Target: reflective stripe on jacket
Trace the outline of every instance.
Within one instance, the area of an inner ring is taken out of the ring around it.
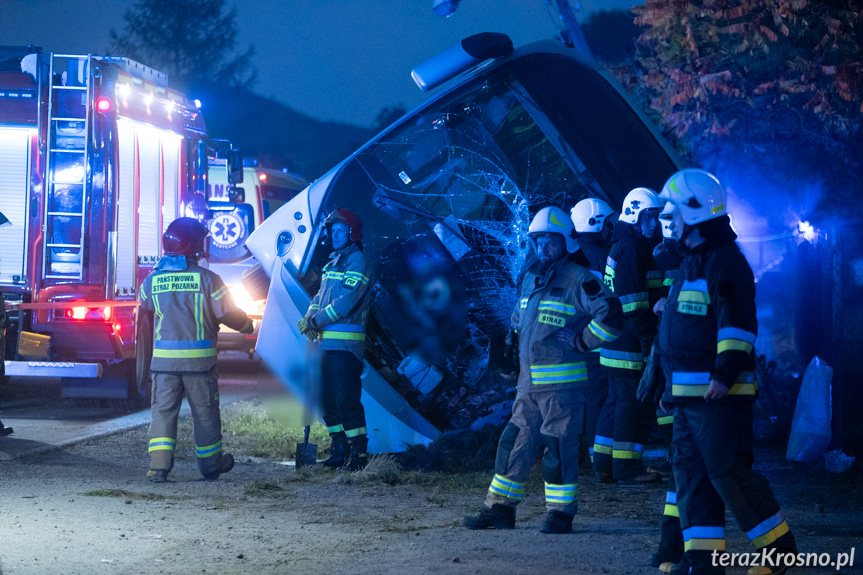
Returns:
[[[512,325],[517,335],[521,370],[518,383],[519,393],[577,388],[585,388],[587,384],[586,360],[589,352],[579,352],[573,345],[559,340],[557,336],[560,329],[567,328],[576,334],[586,350],[592,349],[619,336],[622,326],[622,314],[619,300],[588,270],[565,257],[553,264],[541,276],[539,262],[533,264],[524,277],[519,300],[512,315]]]
[[[373,266],[356,244],[351,243],[344,248],[331,254],[331,260],[324,266],[320,288],[310,304],[306,317],[313,317],[321,333],[320,344],[322,349],[351,351],[361,362],[364,358],[365,342],[365,328],[370,305],[371,287],[374,281]]]
[[[640,377],[646,358],[657,332],[658,319],[653,312],[653,306],[664,295],[663,276],[652,255],[653,244],[636,233],[633,225],[618,221],[615,227],[615,239],[608,257],[604,279],[605,283],[620,299],[624,316],[624,329],[621,337],[604,345],[600,353],[600,363],[608,369],[614,370],[615,375],[627,377]]]
[[[150,312],[154,313],[154,345],[151,369],[157,372],[201,372],[213,369],[216,364],[218,328],[221,319],[238,311],[229,291],[220,277],[215,273],[189,261],[183,269],[170,269],[160,268],[161,263],[143,281],[139,294],[141,305],[139,313]]]
[[[757,335],[757,325],[755,299],[755,285],[752,271],[736,244],[732,240],[715,245],[708,245],[685,256],[680,273],[673,283],[660,325],[658,342],[665,371],[671,374],[670,385],[666,385],[664,400],[702,399],[712,378],[729,387],[729,398],[752,398],[757,392],[757,383],[754,378],[754,346]]]

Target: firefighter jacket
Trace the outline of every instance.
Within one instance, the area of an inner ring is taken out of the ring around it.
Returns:
[[[665,373],[671,374],[662,399],[676,402],[683,400],[701,400],[712,378],[729,387],[729,398],[754,398],[757,388],[754,378],[754,346],[757,334],[754,280],[752,270],[734,241],[735,235],[726,221],[725,228],[716,239],[708,241],[685,253],[680,275],[675,279],[660,324],[658,344]]]
[[[610,248],[610,245],[602,241],[601,233],[582,233],[577,235],[577,239],[580,249],[583,253],[589,262],[589,270],[601,280],[602,280]]]
[[[212,370],[216,364],[218,327],[221,322],[234,330],[241,331],[250,327],[251,321],[242,310],[237,308],[227,288],[219,275],[198,265],[194,259],[178,256],[162,258],[152,273],[146,277],[139,292],[140,306],[139,313],[152,313],[154,317],[154,344],[151,370],[155,372],[202,372]]]
[[[662,297],[667,297],[669,291],[675,277],[679,274],[679,270],[682,260],[679,250],[678,242],[676,239],[666,238],[653,249],[653,256],[656,263],[663,275],[663,284]]]
[[[510,334],[506,338],[511,345],[517,337],[520,371],[518,383],[518,394],[536,391],[554,391],[562,389],[582,389],[587,387],[586,359],[589,351],[618,337],[622,328],[622,315],[620,302],[590,271],[572,261],[573,257],[567,256],[556,262],[543,272],[538,261],[528,269],[522,284],[519,301],[512,315]],[[560,328],[568,328],[576,334],[574,344],[559,340],[557,336]]]
[[[616,376],[639,378],[645,361],[657,332],[658,319],[653,312],[653,306],[662,296],[662,273],[657,266],[652,254],[654,242],[637,234],[634,225],[619,221],[615,226],[613,242],[605,268],[604,282],[620,300],[624,316],[624,330],[619,338],[603,345],[600,354],[600,362]]]
[[[326,350],[340,350],[352,352],[362,363],[364,358],[365,342],[365,328],[370,305],[371,287],[373,280],[373,269],[371,263],[356,244],[352,243],[347,246],[330,254],[330,261],[324,266],[320,289],[311,302],[305,317],[312,319],[312,328],[320,331],[320,346]]]

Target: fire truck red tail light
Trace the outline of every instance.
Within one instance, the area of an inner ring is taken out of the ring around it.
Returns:
[[[109,321],[112,314],[112,309],[109,305],[105,307],[92,308],[82,307],[75,307],[67,309],[65,313],[67,318],[75,320],[86,320]]]
[[[105,96],[103,96],[96,99],[95,103],[95,107],[97,111],[101,113],[106,114],[110,112],[113,106],[111,99]]]

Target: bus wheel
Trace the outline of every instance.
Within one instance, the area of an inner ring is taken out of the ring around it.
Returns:
[[[152,330],[146,318],[146,314],[140,314],[144,317],[139,319],[137,330],[135,359],[131,361],[128,379],[128,401],[130,409],[136,410],[149,407],[152,401],[152,387],[150,379],[150,363],[152,356]]]

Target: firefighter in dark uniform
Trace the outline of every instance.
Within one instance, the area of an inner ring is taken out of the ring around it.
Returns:
[[[609,483],[618,482],[637,484],[659,481],[660,477],[655,471],[647,472],[642,462],[644,446],[650,432],[652,408],[636,400],[636,390],[656,333],[658,321],[652,309],[662,293],[662,276],[651,253],[658,242],[659,223],[657,217],[664,205],[655,192],[646,188],[635,188],[625,197],[620,218],[615,227],[612,246],[605,270],[604,281],[620,299],[623,308],[625,329],[621,337],[603,346],[600,353],[600,363],[608,373],[609,395],[598,420],[594,449],[595,470],[599,481]]]
[[[602,280],[611,244],[611,240],[618,213],[606,202],[597,198],[587,198],[580,201],[571,209],[570,214],[576,233],[577,240],[581,251],[589,262],[588,270]],[[607,399],[608,393],[608,380],[606,372],[599,363],[600,348],[595,348],[587,356],[586,361],[589,385],[585,393],[585,439],[591,462],[594,462],[594,439],[598,417]]]
[[[677,488],[677,501],[686,554],[672,573],[724,574],[724,567],[713,565],[712,551],[725,551],[725,508],[729,509],[756,549],[776,549],[775,553],[796,553],[796,543],[765,477],[753,470],[753,407],[756,392],[754,346],[757,333],[754,278],[750,267],[737,246],[726,210],[724,189],[715,177],[700,169],[686,169],[674,174],[666,183],[662,194],[675,204],[671,226],[684,254],[679,276],[674,281],[662,316],[657,349],[666,384],[663,396],[675,405],[672,465]],[[750,575],[783,574],[787,569],[784,565],[751,567]]]
[[[323,223],[332,241],[333,252],[324,268],[320,289],[313,299],[305,316],[299,323],[300,333],[319,342],[325,353],[322,382],[323,420],[332,439],[330,457],[322,463],[331,467],[345,467],[353,472],[367,465],[367,432],[365,414],[361,401],[361,378],[365,347],[365,328],[368,316],[374,274],[372,264],[362,251],[362,225],[358,217],[347,208],[338,208],[328,215]]]
[[[650,565],[665,573],[670,572],[674,565],[680,562],[684,552],[684,543],[680,525],[675,484],[670,462],[673,457],[673,403],[670,396],[659,402],[656,411],[657,421],[662,439],[668,447],[668,459],[656,469],[664,477],[669,477],[663,508],[658,551],[650,556]],[[667,296],[674,279],[679,275],[679,269],[682,259],[678,249],[678,240],[672,235],[671,224],[674,204],[668,201],[659,216],[663,239],[653,251],[654,258],[663,276],[663,296],[654,306],[654,312],[660,318],[667,302]],[[657,365],[658,352],[654,349],[648,361],[637,395],[639,400],[650,404],[656,402],[656,398],[649,395],[646,387],[652,377],[662,377],[661,366]],[[654,348],[658,345],[655,339]],[[663,200],[667,199],[660,195]]]
[[[208,229],[195,219],[183,217],[171,222],[162,237],[164,256],[145,279],[140,290],[140,313],[150,313],[154,328],[154,346],[151,364],[152,382],[152,418],[149,430],[150,482],[164,483],[173,466],[178,416],[184,394],[188,401],[193,418],[195,447],[199,469],[205,480],[214,480],[233,468],[234,460],[230,453],[223,453],[216,364],[218,327],[220,323],[247,335],[253,332],[253,324],[243,311],[237,308],[225,284],[217,274],[199,265],[198,260],[206,256]]]
[[[2,294],[0,294],[0,381],[5,377],[5,364],[3,363],[5,359],[5,348],[6,344],[5,337],[5,332],[7,321],[7,316],[5,310],[5,303]],[[0,436],[9,435],[13,433],[13,429],[3,425],[2,421],[0,421]]]
[[[579,438],[583,428],[584,392],[588,384],[586,358],[592,349],[617,337],[622,327],[622,314],[619,300],[586,268],[587,262],[579,253],[572,223],[565,211],[550,207],[540,210],[530,225],[528,234],[537,258],[525,275],[520,291],[520,298],[512,315],[507,357],[518,357],[519,377],[511,419],[503,431],[498,445],[494,477],[479,514],[466,517],[463,524],[469,529],[512,529],[515,523],[515,507],[523,499],[526,481],[539,449],[544,448],[543,469],[547,515],[541,530],[544,534],[571,532],[573,518],[578,508]]]

